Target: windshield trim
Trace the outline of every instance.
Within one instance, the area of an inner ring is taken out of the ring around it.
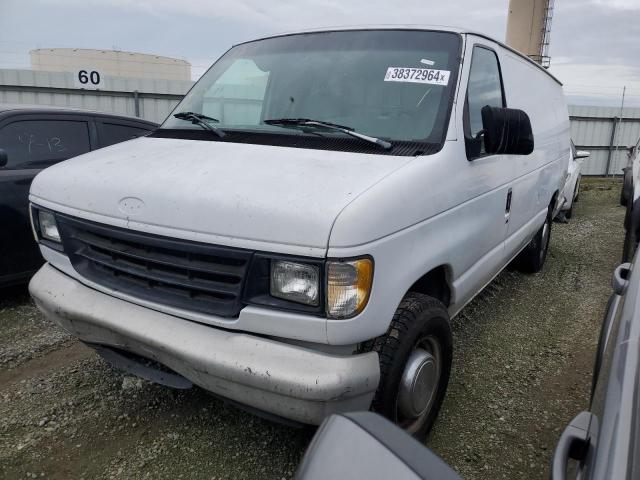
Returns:
[[[379,138],[393,143],[421,145],[427,146],[426,150],[418,149],[417,155],[436,153],[442,149],[446,140],[450,125],[452,112],[460,82],[460,78],[465,40],[464,34],[459,31],[435,28],[431,29],[403,27],[382,28],[378,27],[365,27],[361,28],[339,28],[288,33],[263,37],[236,44],[227,50],[217,59],[211,65],[199,78],[204,77],[234,49],[241,46],[277,38],[298,36],[317,35],[340,32],[383,32],[404,31],[430,33],[443,33],[457,37],[458,47],[452,60],[454,67],[451,71],[451,77],[452,87],[448,95],[446,108],[441,111],[443,126],[441,137],[438,141],[426,141],[430,139],[400,140],[385,136],[379,136]],[[227,132],[237,131],[257,134],[278,135],[278,133],[257,129],[236,129],[219,126],[220,130]],[[181,104],[182,99],[160,125],[159,130],[177,130],[170,127],[162,128],[166,121],[171,118]],[[198,79],[185,94],[183,99],[187,97],[200,81]],[[435,151],[428,147],[437,145]]]
[[[161,138],[222,143],[231,143],[252,145],[297,148],[366,154],[398,156],[418,156],[435,154],[442,149],[443,144],[439,144],[427,142],[395,141],[392,148],[387,150],[381,148],[377,145],[345,135],[340,132],[323,132],[322,136],[311,133],[293,130],[271,131],[260,131],[244,129],[224,129],[226,134],[224,138],[213,136],[208,131],[198,128],[158,128],[146,138]]]

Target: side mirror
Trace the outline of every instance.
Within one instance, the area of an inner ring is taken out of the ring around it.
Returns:
[[[404,431],[379,415],[369,412],[357,412],[353,413],[331,415],[318,430],[307,450],[295,476],[295,480],[320,480],[341,478],[348,479],[387,480],[461,480],[458,474],[442,460],[423,445]]]
[[[582,159],[590,157],[590,153],[589,151],[579,150],[577,150],[574,159]]]
[[[5,150],[1,148],[0,149],[0,168],[2,168],[6,166],[8,162],[8,156]]]
[[[528,116],[524,111],[515,109],[484,106],[481,111],[483,126],[484,140],[485,150],[487,154],[501,154],[528,155],[532,153],[534,149],[534,140],[531,123]]]

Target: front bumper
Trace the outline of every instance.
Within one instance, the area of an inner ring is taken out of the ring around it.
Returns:
[[[118,299],[90,288],[46,263],[31,280],[29,290],[37,305],[44,314],[84,342],[118,348],[159,362],[203,388],[216,394],[269,413],[304,423],[317,424],[332,413],[368,409],[379,381],[379,365],[377,352],[346,356],[336,356],[243,333],[226,331],[176,317]]]

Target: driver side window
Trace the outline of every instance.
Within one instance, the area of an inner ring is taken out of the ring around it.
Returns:
[[[250,59],[237,59],[204,94],[203,98],[202,113],[208,116],[215,118],[228,125],[259,125],[269,73],[262,70]]]
[[[482,122],[481,111],[484,106],[505,107],[506,105],[500,67],[497,55],[493,50],[480,46],[475,46],[473,50],[464,114],[464,126],[468,158],[473,158],[484,155],[484,143],[481,138],[476,138],[483,128]]]

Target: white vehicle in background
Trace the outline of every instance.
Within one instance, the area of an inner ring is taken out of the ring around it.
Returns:
[[[628,155],[629,155],[627,166],[623,169],[624,173],[622,190],[621,191],[620,203],[626,207],[626,212],[624,221],[625,235],[622,258],[622,262],[630,262],[633,258],[640,239],[640,138],[635,146],[629,149]]]
[[[590,152],[578,150],[577,151],[573,141],[571,141],[571,155],[572,159],[569,163],[566,181],[562,193],[562,205],[559,213],[556,218],[560,220],[564,219],[567,220],[573,217],[573,205],[578,201],[581,176],[581,172],[583,161],[590,156]]]
[[[539,272],[543,267],[569,160],[569,118],[561,85],[549,72],[519,53],[486,36],[458,29],[386,26],[325,30],[275,36],[234,46],[206,72],[154,134],[62,163],[38,175],[31,188],[33,227],[47,263],[30,282],[31,295],[45,314],[117,365],[158,382],[184,387],[193,383],[230,400],[279,417],[316,425],[332,413],[373,408],[420,438],[430,430],[444,397],[452,364],[451,319],[512,260],[525,272]],[[165,368],[151,369],[149,359]]]
[[[630,147],[627,152],[628,158],[626,166],[622,169],[623,173],[623,183],[621,188],[620,201],[620,206],[627,206],[628,199],[631,198],[634,184],[634,177],[633,166],[637,159],[637,154],[640,147],[640,138],[634,146]]]

